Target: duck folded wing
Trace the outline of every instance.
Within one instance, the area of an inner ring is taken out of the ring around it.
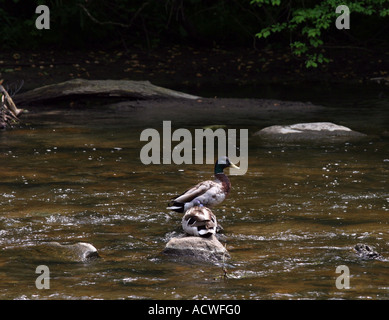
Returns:
[[[180,195],[170,200],[167,209],[177,212],[183,213],[195,206],[204,206],[211,207],[219,204],[224,201],[224,200],[229,193],[231,188],[231,184],[228,178],[223,171],[226,168],[231,167],[237,167],[231,163],[226,156],[219,158],[215,165],[214,173],[215,179],[214,181],[209,180],[199,183],[195,186],[187,190]]]
[[[204,181],[191,188],[187,190],[183,193],[174,198],[172,198],[169,204],[169,206],[176,202],[177,203],[182,203],[189,202],[205,193],[206,192],[211,188],[213,187],[214,182],[212,181]]]
[[[183,217],[182,221],[182,225],[185,232],[190,235],[205,237],[211,236],[211,235],[216,233],[217,223],[216,217],[211,210],[203,206],[195,206],[188,210]]]
[[[203,220],[199,218],[196,218],[198,219],[192,217],[187,220],[187,224],[192,227],[203,227],[206,229],[210,229],[215,227],[215,222],[210,219],[212,218],[205,219]]]

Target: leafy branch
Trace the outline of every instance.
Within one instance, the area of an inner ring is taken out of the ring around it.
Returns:
[[[261,39],[265,39],[277,33],[285,32],[289,32],[290,46],[292,53],[296,56],[304,59],[306,67],[316,67],[320,64],[328,63],[330,60],[322,54],[325,40],[325,35],[329,33],[331,28],[335,28],[335,21],[340,15],[335,9],[340,5],[338,0],[330,0],[322,1],[310,7],[308,5],[312,2],[296,1],[288,1],[282,4],[280,0],[251,0],[251,4],[263,8],[267,7],[271,9],[274,15],[279,15],[277,21],[263,28],[255,35]],[[345,1],[341,4],[347,5],[351,13],[357,13],[361,15],[369,16],[376,15],[382,18],[389,17],[389,0],[361,0],[357,1]],[[287,12],[287,14],[279,14],[283,12]]]

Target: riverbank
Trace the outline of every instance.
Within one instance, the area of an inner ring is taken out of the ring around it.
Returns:
[[[224,85],[244,86],[256,84],[289,84],[318,82],[323,83],[371,83],[371,78],[382,77],[387,77],[389,73],[389,52],[358,48],[345,47],[328,50],[325,54],[331,57],[331,63],[320,67],[307,69],[303,61],[284,50],[277,51],[268,49],[208,47],[194,48],[186,46],[175,45],[168,47],[164,47],[148,51],[137,48],[131,48],[127,50],[117,50],[105,51],[101,50],[67,51],[53,49],[36,51],[3,51],[0,55],[0,79],[4,79],[5,83],[24,80],[23,91],[32,89],[44,85],[56,83],[76,78],[93,79],[115,79],[148,80],[155,84],[178,90],[184,90],[190,88]]]
[[[149,80],[152,84],[206,98],[237,98],[246,100],[228,102],[221,99],[194,101],[186,101],[186,113],[182,113],[183,101],[165,101],[166,108],[161,108],[161,101],[152,101],[142,102],[142,107],[154,105],[154,108],[146,108],[152,119],[158,118],[159,110],[167,109],[172,119],[192,118],[194,116],[209,125],[217,123],[208,114],[214,110],[223,110],[224,114],[235,114],[235,124],[242,124],[242,118],[239,114],[254,114],[254,119],[266,120],[262,125],[291,124],[295,121],[331,121],[366,133],[381,134],[387,127],[387,109],[385,101],[388,95],[388,85],[378,84],[369,79],[376,77],[385,77],[389,68],[389,52],[360,49],[359,50],[343,49],[328,54],[336,59],[328,65],[315,69],[306,69],[303,62],[282,51],[256,50],[249,48],[194,48],[176,45],[148,51],[133,47],[127,51],[114,50],[110,51],[95,50],[79,51],[3,51],[0,55],[0,79],[4,79],[4,85],[24,81],[22,92],[46,85],[58,83],[72,79],[80,78],[92,80],[102,79],[123,80]],[[97,100],[99,106],[107,104],[116,110],[134,110],[140,107],[138,102],[115,105],[116,100],[105,101]],[[85,99],[70,99],[57,107],[65,105],[74,108],[90,105]],[[27,105],[30,116],[22,115],[27,120],[36,113],[45,112],[41,104],[37,109]],[[284,121],[275,123],[273,111],[280,115],[281,110]],[[315,108],[323,105],[332,107],[326,111],[322,110],[318,112]],[[236,109],[228,106],[232,103],[242,106]],[[372,112],[370,105],[373,100],[376,107]],[[337,109],[335,119],[332,109],[335,105]],[[297,120],[292,115],[299,109]],[[290,105],[290,101],[298,102],[298,105]],[[286,103],[284,111],[279,109]],[[198,113],[199,108],[206,111]],[[218,122],[222,121],[219,113]],[[263,100],[256,101],[247,98]]]

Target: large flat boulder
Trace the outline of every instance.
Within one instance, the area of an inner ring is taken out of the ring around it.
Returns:
[[[267,141],[291,143],[313,142],[346,142],[357,141],[366,138],[367,135],[353,130],[347,127],[328,122],[314,122],[312,123],[301,123],[289,125],[276,125],[264,128],[254,134],[255,135]]]

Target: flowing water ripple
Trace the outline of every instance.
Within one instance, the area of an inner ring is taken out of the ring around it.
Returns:
[[[165,210],[169,199],[193,184],[212,177],[213,165],[164,165],[144,166],[139,159],[139,131],[123,120],[112,119],[111,126],[92,125],[74,124],[74,118],[69,125],[63,123],[37,126],[34,130],[26,129],[5,132],[2,138],[6,143],[0,147],[0,159],[4,169],[0,174],[0,297],[6,299],[293,299],[388,299],[389,268],[386,261],[361,261],[352,249],[358,243],[366,243],[385,257],[389,257],[388,209],[389,211],[387,140],[375,140],[364,143],[314,147],[298,146],[262,146],[250,138],[249,170],[245,176],[231,176],[232,190],[225,202],[212,210],[225,230],[219,237],[231,255],[231,261],[216,263],[191,263],[169,259],[160,254],[168,240],[181,234],[181,215]],[[40,246],[52,241],[68,244],[79,242],[93,243],[102,258],[92,262],[76,262],[45,255]],[[47,264],[52,272],[51,287],[47,292],[37,290],[34,283],[36,265]],[[340,264],[349,266],[351,274],[351,290],[338,290],[335,285],[336,269]]]

